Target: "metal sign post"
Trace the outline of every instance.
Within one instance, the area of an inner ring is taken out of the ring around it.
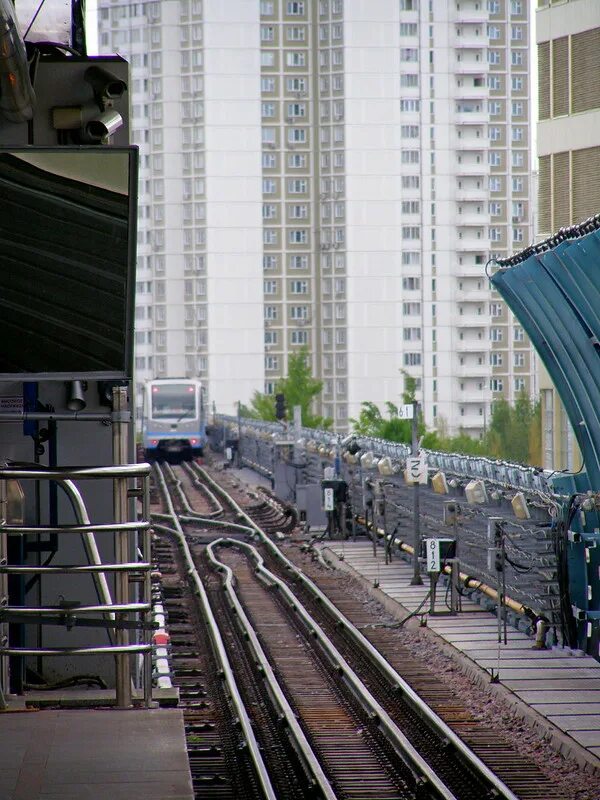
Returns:
[[[412,425],[412,451],[413,459],[410,459],[413,463],[410,468],[407,460],[407,469],[410,469],[409,474],[409,479],[413,480],[414,492],[414,518],[413,557],[413,576],[411,580],[411,585],[422,585],[423,583],[420,572],[419,553],[420,555],[420,494],[419,469],[415,477],[414,466],[414,462],[418,456],[418,432],[417,428],[418,416],[418,404],[415,400],[412,404],[413,408]]]

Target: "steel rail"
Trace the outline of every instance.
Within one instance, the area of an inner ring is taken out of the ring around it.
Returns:
[[[506,800],[518,800],[517,796],[490,770],[414,691],[410,686],[389,664],[358,629],[341,613],[306,575],[288,559],[272,540],[264,533],[229,495],[197,464],[196,468],[216,491],[244,518],[275,557],[282,562],[287,570],[302,582],[352,638],[363,650],[370,660],[382,670],[396,691],[401,691],[404,697],[417,712],[427,719],[432,726],[451,743],[464,761],[486,779],[500,796]]]
[[[338,796],[334,791],[302,729],[276,677],[254,629],[243,608],[234,588],[234,577],[231,568],[217,559],[214,550],[222,544],[227,545],[234,542],[255,552],[255,548],[234,540],[221,538],[214,541],[207,546],[208,559],[215,569],[224,575],[223,581],[224,589],[235,611],[237,620],[241,626],[245,637],[268,685],[271,698],[279,713],[285,720],[295,749],[299,754],[307,771],[318,786],[324,798],[336,800]]]
[[[184,462],[182,466],[184,470],[188,475],[196,488],[204,493],[215,506],[215,511],[202,515],[204,516],[213,517],[222,515],[224,511],[223,507],[216,496],[205,484],[200,481],[188,462]],[[188,498],[185,498],[186,509],[193,515],[197,516],[197,512],[189,506]]]
[[[263,581],[269,585],[277,587],[292,610],[298,614],[309,635],[316,639],[337,672],[346,683],[362,707],[385,736],[400,758],[412,773],[417,784],[426,784],[433,792],[436,798],[447,800],[458,800],[455,794],[449,790],[396,725],[386,711],[373,696],[326,634],[285,583],[265,567],[262,557],[252,545],[231,540],[216,540],[229,546],[238,546],[249,551],[256,564],[256,570]]]
[[[273,787],[256,739],[249,716],[237,686],[229,658],[204,587],[193,561],[192,555],[173,505],[162,470],[155,464],[155,472],[174,527],[173,534],[178,541],[186,563],[188,576],[194,586],[194,590],[200,601],[217,660],[239,719],[240,726],[245,737],[250,757],[256,772],[257,778],[266,798],[270,800],[278,800]]]

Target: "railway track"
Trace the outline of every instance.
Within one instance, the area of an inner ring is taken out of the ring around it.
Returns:
[[[533,800],[560,798],[540,771],[463,708],[437,679],[401,649],[391,630],[369,628],[363,604],[341,591],[333,575],[319,574],[319,587],[286,557],[291,553],[300,558],[300,548],[280,550],[268,536],[294,524],[271,497],[257,494],[243,510],[204,470],[193,464],[184,469],[156,468],[156,478],[163,497],[163,512],[156,512],[157,530],[169,538],[158,543],[158,550],[170,549],[174,563],[183,561],[193,588],[186,600],[182,582],[168,574],[165,589],[179,627],[191,623],[172,644],[176,684],[179,680],[177,663],[183,663],[189,679],[210,674],[211,666],[195,667],[190,662],[206,654],[208,640],[213,651],[229,659],[226,667],[219,663],[212,674],[229,675],[229,683],[221,678],[210,692],[225,688],[220,704],[208,699],[207,682],[190,680],[193,696],[189,699],[183,682],[182,701],[196,703],[195,713],[212,714],[210,737],[192,738],[201,754],[191,752],[190,763],[198,767],[197,787],[213,782],[215,789],[234,793],[197,796],[281,797],[398,798],[455,798],[462,800],[499,797]],[[254,777],[245,781],[257,794],[236,794],[226,768],[238,768],[240,749],[245,756],[243,769]],[[210,625],[204,644],[193,638],[193,631],[201,628],[208,616],[219,623],[213,632]],[[218,718],[234,705],[234,723],[245,717],[247,728]],[[205,606],[192,612],[188,604],[199,597]],[[424,694],[432,710],[422,702],[418,694]],[[248,543],[250,533],[256,538],[256,547]],[[232,726],[239,738],[230,742]]]

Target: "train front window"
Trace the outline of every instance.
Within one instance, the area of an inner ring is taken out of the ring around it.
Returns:
[[[182,419],[196,416],[194,387],[186,384],[174,384],[162,386],[152,386],[152,418],[157,419],[173,418]]]

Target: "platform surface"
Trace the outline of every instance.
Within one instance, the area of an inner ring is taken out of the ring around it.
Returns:
[[[179,709],[135,709],[129,710],[93,709],[27,711],[0,713],[0,799],[6,800],[194,800],[186,749],[182,713]]]
[[[566,736],[560,749],[567,755],[569,739],[588,754],[590,763],[600,768],[600,663],[592,657],[564,648],[533,650],[534,639],[508,625],[506,644],[498,641],[498,623],[494,615],[471,600],[462,599],[462,610],[457,616],[429,615],[429,602],[426,598],[429,588],[428,575],[423,575],[423,586],[413,586],[410,582],[413,575],[413,566],[396,554],[390,564],[385,563],[383,548],[378,547],[375,553],[371,542],[364,541],[331,541],[321,545],[322,549],[331,553],[368,582],[377,587],[407,611],[425,615],[430,629],[482,669],[499,676],[499,682],[537,714]],[[434,611],[445,611],[445,589],[440,587]]]

